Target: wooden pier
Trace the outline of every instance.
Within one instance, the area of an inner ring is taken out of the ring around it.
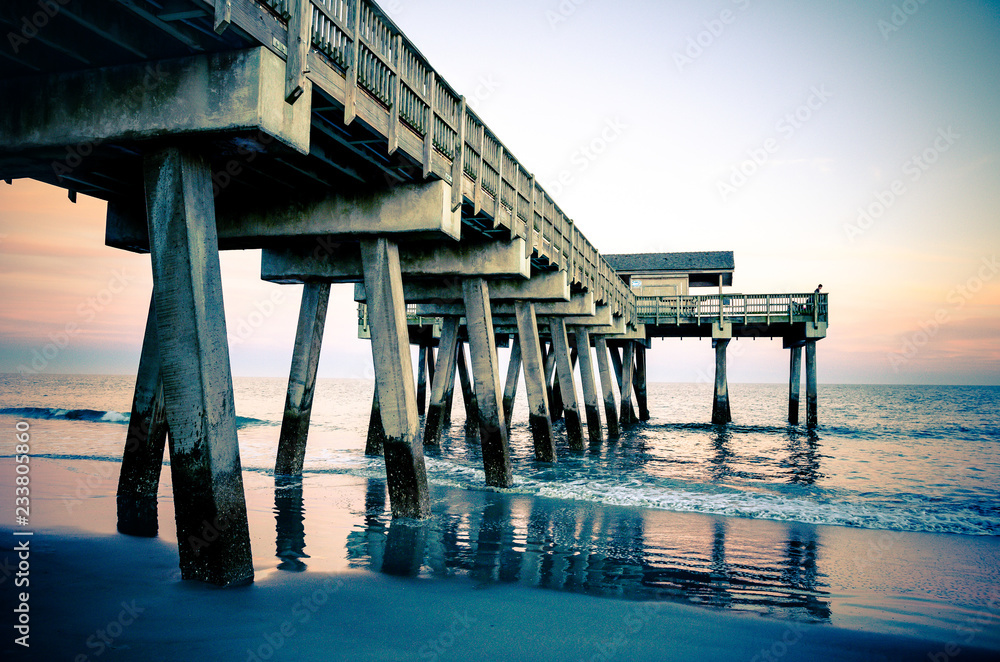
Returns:
[[[0,178],[32,178],[108,201],[106,245],[149,254],[154,283],[118,493],[120,531],[140,535],[156,535],[155,489],[165,442],[170,456],[182,577],[229,586],[253,579],[236,425],[218,250],[263,248],[262,277],[273,282],[305,284],[275,472],[300,473],[331,283],[356,283],[372,345],[376,386],[368,451],[384,455],[392,516],[422,518],[430,514],[423,449],[449,421],[456,371],[470,418],[478,424],[488,485],[512,485],[509,438],[510,402],[523,372],[536,461],[557,460],[551,417],[564,417],[569,448],[583,449],[585,420],[590,443],[601,441],[601,401],[610,439],[625,425],[647,417],[644,356],[652,337],[684,333],[713,338],[721,365],[715,401],[725,400],[725,345],[753,329],[784,330],[795,373],[797,347],[806,346],[807,418],[815,424],[815,340],[826,334],[826,296],[751,299],[645,296],[593,246],[522,164],[374,2],[367,0],[177,0],[168,6],[146,0],[53,2],[12,0],[0,8],[0,23],[18,39],[0,61]],[[517,361],[502,390],[496,350],[499,338],[517,337]],[[409,343],[420,343],[422,388],[415,383]],[[575,364],[584,388],[583,416],[576,398]],[[410,313],[442,320],[415,326],[406,314]]]

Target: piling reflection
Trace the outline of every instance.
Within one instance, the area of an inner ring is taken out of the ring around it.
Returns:
[[[274,510],[276,521],[276,555],[281,561],[278,566],[279,569],[298,572],[305,570],[307,566],[301,559],[309,558],[305,551],[305,531],[304,524],[305,514],[303,502],[302,476],[275,476],[275,503]]]
[[[805,485],[812,485],[824,475],[819,471],[821,455],[819,449],[819,438],[814,429],[807,429],[805,433],[796,428],[790,428],[788,434],[787,450],[788,454],[786,465],[790,472],[790,483]]]
[[[723,518],[695,520],[692,526],[679,533],[656,523],[658,515],[636,509],[574,504],[563,506],[548,500],[487,493],[477,495],[465,503],[452,503],[427,523],[387,522],[382,482],[372,478],[369,483],[368,512],[363,523],[348,535],[347,551],[350,565],[393,574],[447,577],[461,575],[483,585],[507,583],[633,600],[678,602],[779,615],[808,621],[829,621],[830,610],[822,574],[817,567],[817,545],[814,528],[790,524],[783,539],[765,541],[747,536],[745,531],[731,531],[732,521]]]

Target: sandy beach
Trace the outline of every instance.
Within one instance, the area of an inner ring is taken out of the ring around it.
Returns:
[[[14,528],[11,513],[5,511],[2,526],[6,634],[2,645],[6,659],[47,660],[411,660],[633,660],[696,659],[908,660],[995,659],[1000,649],[1000,593],[994,585],[998,547],[996,538],[884,532],[816,526],[818,586],[811,611],[796,604],[775,607],[769,614],[752,600],[703,600],[695,590],[645,592],[650,575],[614,582],[621,595],[615,599],[605,571],[603,598],[574,579],[571,567],[561,579],[530,579],[528,548],[515,542],[519,509],[561,513],[589,507],[570,501],[435,488],[435,513],[505,509],[515,532],[513,545],[505,545],[495,523],[480,521],[475,561],[465,573],[437,561],[434,526],[379,521],[369,479],[333,474],[306,476],[299,511],[282,512],[283,489],[276,500],[273,477],[261,472],[244,473],[257,578],[252,586],[223,590],[180,580],[167,471],[160,492],[160,537],[143,539],[115,532],[116,462],[40,459],[32,463],[33,494],[31,526]],[[767,550],[791,524],[625,509],[644,519],[646,532],[696,544],[701,531],[726,527],[728,554],[737,556],[751,548]],[[24,539],[11,531],[30,530],[30,649],[14,644],[14,546]],[[0,464],[6,493],[14,463],[5,457]],[[954,604],[931,598],[947,594],[953,585]]]

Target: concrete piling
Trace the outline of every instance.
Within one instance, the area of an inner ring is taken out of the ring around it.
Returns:
[[[549,412],[543,361],[534,306],[530,301],[520,301],[515,304],[515,310],[527,398],[529,406],[529,425],[532,435],[536,461],[555,462],[556,457],[551,420]]]
[[[597,392],[590,343],[590,336],[587,328],[582,326],[575,329],[575,343],[578,355],[580,367],[580,374],[584,395],[584,403],[588,432],[588,437],[591,443],[600,443],[603,439]]]
[[[449,316],[444,318],[438,352],[435,376],[432,382],[431,397],[426,416],[423,441],[424,445],[439,445],[445,411],[451,389],[453,388],[456,363],[456,352],[458,343],[459,317]]]
[[[730,339],[714,339],[713,344],[715,349],[716,363],[712,420],[712,424],[726,424],[732,421],[731,416],[727,377],[726,352]]]
[[[402,286],[397,243],[384,238],[361,240],[361,254],[369,311],[372,347],[379,409],[385,434],[384,451],[390,506],[394,517],[424,518],[430,515],[428,487],[422,445],[418,443],[419,424]]]
[[[814,427],[818,424],[817,383],[816,348],[816,339],[808,339],[805,344],[806,366],[806,422],[808,427]]]
[[[609,363],[607,342],[603,336],[595,336],[595,347],[604,403],[605,413],[607,424],[607,433],[609,440],[620,438],[620,429],[614,391]]]
[[[522,354],[520,337],[516,335],[512,342],[511,350],[503,396],[503,406],[504,418],[509,436],[512,420],[513,406],[516,395],[522,360]]]
[[[226,330],[210,164],[199,155],[174,146],[149,151],[144,160],[145,194],[165,410],[170,432],[169,439],[181,576],[220,585],[248,583],[254,578],[238,444],[232,381]]]
[[[166,438],[168,432],[163,401],[155,303],[151,300],[138,370],[117,492],[117,527],[120,532],[132,535],[154,537],[158,534],[157,495]]]
[[[632,403],[633,374],[634,366],[634,343],[631,341],[626,341],[623,348],[621,375],[620,379],[621,401],[620,420],[622,425],[635,423],[637,421]]]
[[[479,412],[476,395],[473,385],[467,360],[464,341],[460,340],[457,347],[456,362],[466,415],[466,421],[465,425],[467,433],[478,436],[479,422]]]
[[[569,345],[565,324],[561,318],[552,317],[549,324],[556,364],[556,372],[559,382],[567,436],[570,448],[574,450],[584,450],[582,430]]]
[[[380,456],[383,454],[385,438],[385,431],[382,422],[378,394],[377,383],[374,390],[366,443],[365,456]]]
[[[638,420],[647,422],[650,418],[647,399],[646,366],[646,349],[644,345],[640,343],[634,343],[635,347],[635,370],[633,380],[633,384],[635,396],[639,411]]]
[[[416,397],[418,415],[422,416],[425,414],[426,388],[427,381],[428,346],[422,342],[419,344],[418,359],[418,371]]]
[[[469,341],[479,419],[480,440],[487,486],[510,487],[513,483],[506,424],[503,415],[499,370],[487,281],[482,278],[468,278],[463,281],[463,296],[466,312],[466,325]]]
[[[550,341],[545,358],[545,377],[547,397],[549,403],[550,421],[554,423],[563,417],[563,407],[558,378],[556,375],[557,370],[556,366],[555,345]]]
[[[801,369],[802,349],[801,345],[790,347],[790,366],[789,389],[788,412],[788,422],[792,425],[798,425],[799,421],[800,403]]]
[[[301,475],[303,466],[319,361],[330,293],[330,283],[306,283],[303,288],[299,317],[275,465],[275,475]]]

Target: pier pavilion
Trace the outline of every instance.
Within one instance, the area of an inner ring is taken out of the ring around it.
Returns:
[[[536,459],[555,460],[551,412],[563,411],[571,449],[582,447],[582,431],[572,357],[579,362],[589,437],[601,435],[595,375],[599,375],[610,438],[620,421],[632,422],[632,390],[645,416],[645,351],[651,337],[691,331],[713,339],[723,386],[727,342],[755,330],[785,329],[789,347],[806,346],[809,393],[815,394],[815,342],[826,330],[826,297],[806,295],[638,297],[522,163],[372,0],[82,0],[9,0],[0,9],[11,50],[0,55],[0,179],[30,178],[107,201],[106,245],[149,255],[154,282],[118,488],[119,530],[138,535],[156,535],[156,491],[165,446],[170,454],[181,576],[222,585],[245,583],[253,578],[236,424],[218,250],[263,248],[262,277],[275,282],[305,283],[277,462],[281,474],[300,471],[331,283],[357,283],[371,337],[377,395],[371,451],[382,448],[393,517],[424,518],[430,513],[422,443],[436,439],[433,428],[422,435],[409,344],[414,337],[406,313],[441,318],[436,361],[427,348],[418,374],[433,375],[425,425],[446,423],[451,389],[443,375],[466,374],[470,407],[478,422],[488,484],[501,487],[512,483],[504,397],[495,350],[498,338],[514,335],[531,411]],[[517,371],[506,380],[512,397]]]

